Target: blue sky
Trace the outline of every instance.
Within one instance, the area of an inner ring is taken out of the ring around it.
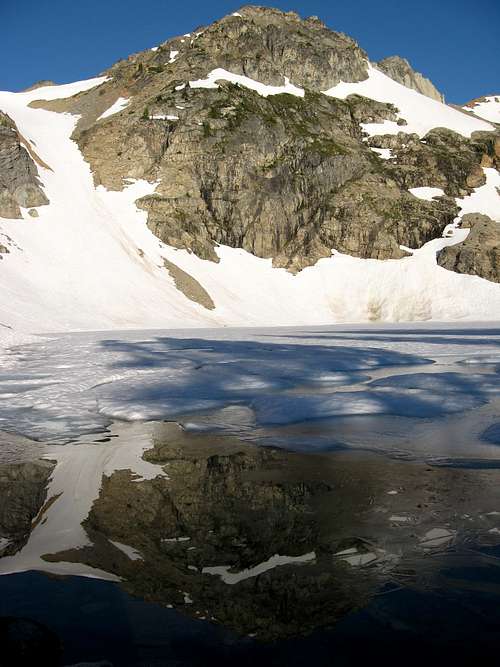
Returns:
[[[123,57],[155,45],[171,36],[184,33],[236,10],[242,3],[223,0],[210,1],[186,0],[173,2],[169,0],[22,0],[0,0],[0,89],[19,90],[40,79],[50,79],[63,83],[93,76]],[[356,39],[374,61],[394,53],[406,57],[415,68],[430,77],[450,102],[460,103],[482,95],[500,92],[500,0],[345,0],[329,1],[274,0],[256,3],[296,11],[303,16],[318,15],[332,29],[345,32]]]

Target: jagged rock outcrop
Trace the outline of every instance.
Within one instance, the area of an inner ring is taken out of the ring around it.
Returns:
[[[415,71],[407,60],[399,56],[390,56],[378,62],[377,67],[391,78],[405,86],[431,98],[441,102],[445,101],[443,96],[429,79],[419,72]]]
[[[9,218],[22,218],[20,207],[30,208],[47,204],[48,200],[43,191],[39,180],[37,168],[32,157],[23,145],[23,140],[19,133],[15,124],[10,117],[0,111],[0,217]]]
[[[449,197],[462,197],[468,194],[472,188],[480,187],[487,181],[482,167],[492,167],[500,169],[500,138],[491,133],[476,132],[470,139],[444,128],[437,128],[430,131],[423,142],[416,134],[401,133],[370,138],[367,143],[373,147],[391,149],[392,159],[386,162],[386,167],[400,187],[405,189],[432,185],[443,189]],[[454,202],[450,200],[450,206],[454,207]]]
[[[445,268],[450,270],[479,276],[488,280],[500,283],[500,223],[493,221],[487,216],[479,214],[466,214],[462,220],[462,227],[471,228],[466,240],[461,244],[445,248],[438,254],[438,263]]]
[[[208,54],[208,62],[203,62],[204,74],[210,69],[221,67],[238,74],[242,74],[271,85],[281,85],[284,77],[288,77],[295,85],[308,87],[314,90],[326,89],[341,81],[357,81],[365,79],[367,75],[366,54],[353,39],[341,33],[330,31],[316,16],[304,21],[294,12],[284,12],[266,7],[246,6],[237,11],[240,16],[230,15],[208,27],[199,36],[199,31],[195,31],[197,56],[198,61]]]

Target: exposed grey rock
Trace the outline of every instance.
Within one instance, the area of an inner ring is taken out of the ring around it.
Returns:
[[[438,254],[438,263],[445,268],[462,273],[476,275],[491,281],[500,282],[500,223],[493,221],[487,216],[479,214],[466,214],[462,220],[462,227],[470,228],[469,235],[463,243],[446,248]]]
[[[415,71],[407,60],[399,56],[390,56],[378,62],[377,67],[394,80],[431,98],[441,102],[445,101],[443,96],[429,79],[420,73]]]
[[[0,217],[13,218],[22,218],[20,207],[28,207],[40,206],[49,203],[41,187],[38,177],[38,171],[33,159],[25,148],[21,144],[22,140],[13,121],[5,114],[0,111]]]
[[[264,83],[275,85],[283,85],[283,77],[287,77],[296,85],[319,91],[327,89],[342,81],[359,81],[367,78],[366,53],[347,35],[329,30],[322,22],[314,18],[304,21],[294,12],[285,12],[265,7],[247,6],[237,11],[242,17],[228,16],[208,27],[195,43],[200,51],[205,49],[214,66],[251,77]]]
[[[209,310],[213,310],[216,306],[208,293],[199,282],[172,262],[164,260],[165,267],[174,280],[176,287],[188,298]]]

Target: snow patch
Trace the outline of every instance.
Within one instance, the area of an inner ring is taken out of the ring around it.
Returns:
[[[355,547],[338,552],[334,555],[337,559],[347,563],[354,567],[359,567],[370,564],[378,559],[377,553],[371,552],[358,551]]]
[[[430,549],[448,546],[453,540],[455,536],[455,531],[443,528],[435,528],[428,531],[420,540],[421,546],[425,549]]]
[[[121,97],[119,97],[114,103],[111,107],[110,107],[97,118],[97,120],[103,119],[120,112],[126,108],[130,104],[130,99]]]
[[[220,80],[228,81],[245,87],[255,91],[259,94],[265,97],[272,95],[287,93],[300,97],[304,97],[304,90],[293,85],[287,77],[283,77],[285,82],[283,86],[271,86],[264,84],[242,75],[234,74],[221,68],[218,68],[211,71],[206,78],[189,82],[190,88],[206,88],[213,89],[218,88],[217,81]]]
[[[143,560],[142,554],[134,548],[130,546],[113,540],[108,540],[112,544],[129,558],[129,559],[134,561],[139,560]]]
[[[313,561],[317,558],[315,552],[311,552],[300,556],[282,556],[277,554],[271,557],[267,560],[251,568],[245,569],[239,572],[234,573],[230,572],[232,566],[219,566],[203,567],[202,573],[219,576],[223,582],[229,585],[233,585],[247,579],[255,577],[279,566],[294,564],[308,563]]]
[[[9,539],[1,537],[0,538],[0,551],[4,550],[5,548],[9,546],[10,542],[11,543]]]
[[[186,542],[191,540],[191,538],[187,536],[183,536],[179,537],[169,538],[164,538],[160,541],[167,543],[179,543]]]
[[[430,201],[437,197],[443,196],[445,193],[441,188],[433,187],[417,187],[411,188],[408,191],[416,197],[423,200]]]
[[[390,148],[382,148],[370,147],[371,150],[376,153],[383,159],[389,159],[393,158],[392,151]]]
[[[67,84],[57,85],[53,85],[37,88],[33,90],[19,93],[11,93],[0,91],[0,95],[14,95],[20,100],[24,101],[25,105],[34,100],[43,100],[47,101],[61,99],[65,99],[98,86],[110,80],[110,77],[103,76]]]
[[[151,120],[170,120],[174,121],[175,120],[179,120],[179,117],[175,115],[171,115],[167,114],[166,115],[162,114],[156,114],[158,115],[153,115],[149,116],[150,121]]]

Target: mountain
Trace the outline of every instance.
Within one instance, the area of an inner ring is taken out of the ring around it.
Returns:
[[[50,83],[19,93],[0,93],[0,281],[4,298],[0,322],[7,328],[31,332],[78,329],[181,326],[315,324],[347,320],[490,319],[500,312],[499,254],[500,244],[500,127],[479,102],[469,111],[446,105],[434,85],[399,56],[373,64],[352,38],[330,30],[315,16],[304,20],[294,13],[248,5],[221,20],[122,60],[94,80],[59,86]]]

